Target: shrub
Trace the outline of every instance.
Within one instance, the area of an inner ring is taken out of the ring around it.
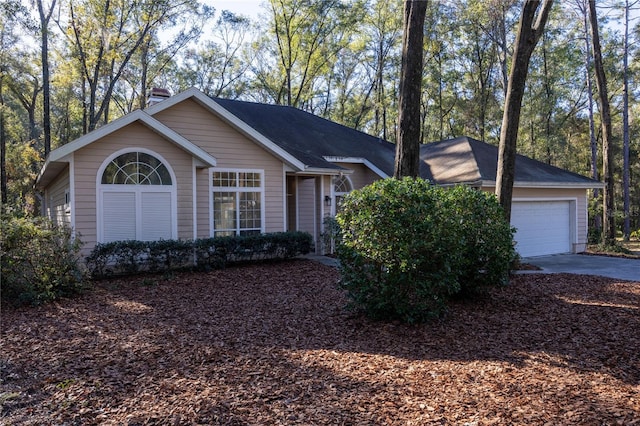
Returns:
[[[473,293],[482,287],[508,283],[508,271],[518,257],[513,244],[513,236],[514,230],[504,216],[504,212],[494,194],[462,186],[457,186],[442,192],[447,198],[447,209],[450,215],[455,218],[455,231],[459,236],[461,262],[458,280],[461,292],[466,295]],[[455,232],[451,229],[444,232]]]
[[[443,207],[442,190],[421,179],[406,178],[402,180],[392,179],[380,180],[360,190],[351,192],[343,201],[341,213],[336,216],[342,230],[343,242],[338,251],[342,269],[341,286],[346,289],[354,307],[363,308],[368,315],[375,319],[399,319],[406,322],[416,322],[423,321],[439,314],[444,308],[447,297],[459,290],[456,273],[461,264],[461,257],[456,249],[458,245],[456,233],[442,232],[453,227],[453,220]]]
[[[323,219],[323,224],[324,230],[322,234],[321,233],[323,252],[326,254],[334,254],[337,246],[340,243],[341,233],[340,227],[335,217],[328,216]]]
[[[84,275],[81,267],[79,254],[81,243],[78,238],[74,238],[70,229],[54,225],[49,219],[40,217],[34,218],[18,218],[5,215],[2,219],[0,239],[0,257],[2,284],[2,300],[14,304],[38,304],[76,293],[84,287]]]
[[[143,272],[166,272],[184,269],[197,269],[204,270],[224,268],[228,263],[236,262],[291,258],[300,254],[309,253],[312,243],[312,235],[302,232],[283,232],[257,235],[220,237],[186,241],[182,240],[166,240],[146,242],[142,241],[119,241],[96,245],[85,261],[93,277],[98,278],[121,274],[133,274]]]
[[[397,319],[407,322],[423,321],[437,316],[445,309],[447,300],[453,295],[461,292],[470,293],[482,286],[505,283],[510,265],[515,258],[513,243],[513,230],[505,219],[495,196],[464,187],[448,189],[434,186],[421,179],[404,178],[378,181],[345,197],[337,219],[342,231],[342,243],[338,249],[342,275],[341,286],[347,291],[352,306],[361,309],[373,319]]]

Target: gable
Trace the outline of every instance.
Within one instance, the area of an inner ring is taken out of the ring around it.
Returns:
[[[240,134],[283,162],[295,171],[303,171],[309,168],[306,164],[289,152],[276,144],[267,137],[225,109],[203,93],[193,88],[176,95],[151,107],[147,111],[152,115],[157,116],[161,119],[176,126],[186,132],[190,132],[187,126],[182,126],[180,120],[175,120],[176,116],[189,119],[182,111],[185,106],[198,104],[209,114],[195,119],[195,126],[200,127],[214,117],[219,120],[217,124],[223,122]]]
[[[36,188],[45,188],[57,175],[71,160],[72,154],[83,148],[100,142],[111,135],[134,124],[142,125],[158,136],[192,155],[199,163],[200,167],[210,167],[216,165],[216,159],[206,152],[168,127],[153,118],[141,110],[136,110],[105,125],[69,143],[51,151],[36,181]],[[134,141],[130,141],[130,145],[134,145]]]
[[[155,118],[181,135],[212,155],[216,158],[218,167],[261,167],[275,164],[282,170],[283,159],[279,158],[264,147],[242,133],[232,125],[193,99],[187,99],[155,114]]]

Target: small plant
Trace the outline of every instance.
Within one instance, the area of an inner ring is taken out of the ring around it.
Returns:
[[[323,224],[324,230],[321,235],[323,252],[325,254],[334,254],[337,246],[340,242],[341,238],[341,233],[340,226],[336,218],[331,216],[328,216],[323,219]]]
[[[56,384],[56,388],[61,390],[65,390],[67,389],[75,383],[75,379],[66,379]]]

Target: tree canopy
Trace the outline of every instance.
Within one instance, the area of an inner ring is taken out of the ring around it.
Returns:
[[[139,0],[6,0],[0,4],[0,137],[3,159],[3,201],[17,210],[30,209],[36,196],[29,189],[49,149],[63,145],[117,117],[144,106],[149,87],[164,87],[175,93],[195,85],[209,95],[294,106],[396,143],[400,119],[398,113],[402,53],[403,7],[402,0],[266,0],[257,18],[214,9],[197,0],[163,1]],[[503,117],[518,25],[525,0],[448,0],[427,2],[423,30],[423,64],[417,141],[423,143],[465,135],[498,145],[504,126]],[[556,2],[530,59],[517,130],[517,152],[581,174],[602,176],[602,106],[590,100],[597,90],[590,49],[592,33],[585,0]],[[627,175],[630,230],[640,229],[640,143],[638,123],[633,119],[640,106],[636,84],[639,77],[637,2],[596,2],[603,71],[606,75],[610,103],[614,212],[623,210],[623,176]],[[602,216],[601,202],[593,202],[592,217]],[[623,161],[622,139],[628,140],[627,161]],[[629,11],[627,40],[624,33],[625,12]],[[625,127],[624,111],[631,117]]]

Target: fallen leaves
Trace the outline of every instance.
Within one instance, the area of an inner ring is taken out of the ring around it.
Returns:
[[[183,273],[172,277],[150,276],[101,282],[98,288],[82,297],[32,309],[3,310],[0,357],[0,421],[9,424],[127,424],[131,425],[202,424],[309,424],[496,425],[519,424],[640,424],[640,284],[586,276],[564,275],[517,275],[509,286],[493,290],[477,301],[457,301],[441,321],[419,326],[371,322],[344,310],[345,298],[336,288],[337,270],[308,260],[231,268],[202,274]]]

